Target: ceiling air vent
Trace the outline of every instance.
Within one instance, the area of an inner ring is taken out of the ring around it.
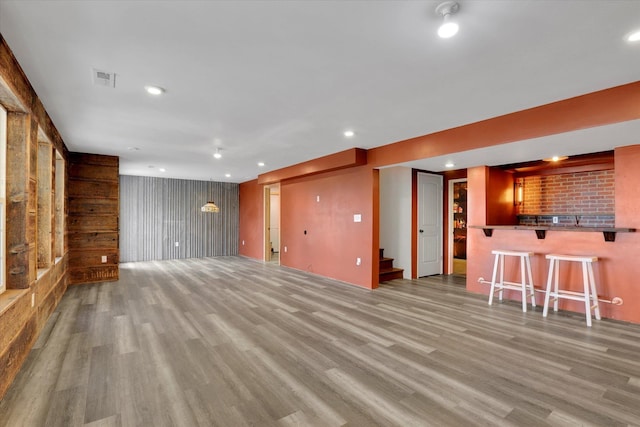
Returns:
[[[115,88],[115,82],[116,74],[112,72],[108,72],[95,69],[93,69],[92,72],[93,81],[94,85]]]

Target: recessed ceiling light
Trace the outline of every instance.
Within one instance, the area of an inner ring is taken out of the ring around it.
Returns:
[[[219,159],[222,157],[222,153],[221,155],[220,150],[219,148],[216,148],[216,152],[213,155],[214,158]]]
[[[447,162],[445,165],[446,168],[451,168],[455,166],[456,165],[452,162]]]
[[[356,133],[352,130],[345,130],[347,131],[343,131],[345,132],[343,133],[345,137],[353,137],[355,134]]]
[[[558,155],[549,158],[543,159],[543,161],[552,162],[556,162],[560,161],[565,160],[569,157],[565,156],[556,156]]]
[[[630,42],[635,42],[640,41],[640,30],[638,30],[631,33],[627,36],[627,41]]]
[[[226,176],[224,177],[230,178],[231,176],[232,175],[228,173],[224,175]]]
[[[157,95],[162,95],[165,91],[165,89],[158,86],[145,86],[145,89],[149,94],[159,96]]]
[[[259,162],[256,164],[260,167],[264,167],[265,165],[265,163],[263,162]]]
[[[166,172],[166,169],[164,168],[160,168],[159,171],[162,172]]]

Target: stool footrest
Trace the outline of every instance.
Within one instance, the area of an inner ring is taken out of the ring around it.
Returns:
[[[573,299],[583,301],[585,300],[585,296],[584,292],[579,292],[564,290],[557,290],[559,291],[557,293],[553,292],[554,291],[550,292],[550,296],[557,296],[558,298]]]

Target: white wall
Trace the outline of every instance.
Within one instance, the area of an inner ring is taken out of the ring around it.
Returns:
[[[380,247],[384,249],[384,253],[386,257],[394,258],[394,267],[404,268],[403,278],[411,279],[411,205],[412,201],[411,194],[411,168],[402,167],[380,168]]]

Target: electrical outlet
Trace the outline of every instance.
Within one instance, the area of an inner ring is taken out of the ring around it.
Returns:
[[[287,250],[287,246],[284,246],[284,251],[286,254]]]
[[[321,196],[317,195],[316,200],[318,202],[320,202],[320,197]]]
[[[245,243],[245,240],[242,240],[242,244],[244,247]]]
[[[557,216],[553,216],[552,219],[552,223],[554,224],[558,224],[558,218]]]
[[[105,255],[104,254],[101,258],[101,262],[103,263],[107,263],[107,256]]]
[[[359,266],[361,265],[361,259],[359,256],[356,260],[356,265]]]
[[[175,247],[179,247],[179,242],[175,242]]]

